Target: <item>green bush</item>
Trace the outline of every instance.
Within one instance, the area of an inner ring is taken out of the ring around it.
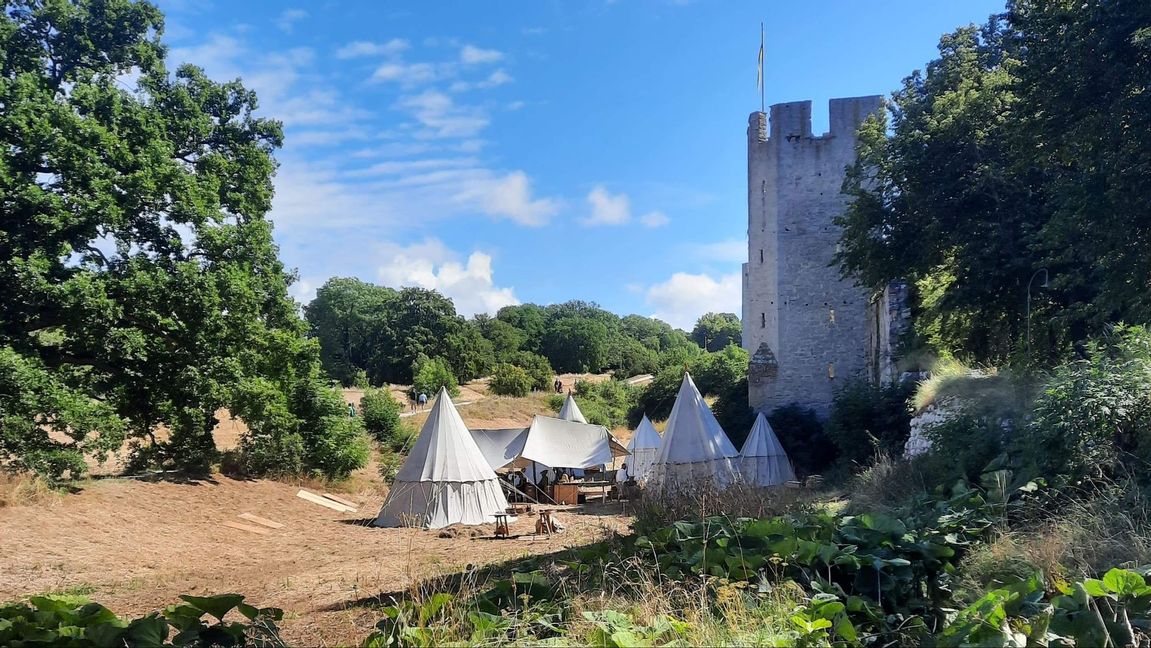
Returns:
[[[454,397],[460,393],[456,377],[448,363],[442,358],[429,358],[425,356],[418,359],[414,367],[414,377],[413,388],[416,394],[423,393],[433,400],[441,388],[446,388],[449,394]]]
[[[755,421],[756,414],[749,405],[747,377],[744,377],[720,394],[711,407],[717,420],[737,449],[741,448]]]
[[[915,388],[908,384],[897,384],[877,386],[862,379],[850,382],[836,394],[825,428],[826,437],[837,447],[840,461],[855,467],[865,467],[871,463],[878,452],[897,456],[901,454],[909,436],[911,418],[908,402]]]
[[[1005,422],[995,417],[983,416],[964,411],[949,416],[940,422],[924,426],[923,433],[931,444],[931,450],[919,460],[925,465],[923,471],[933,485],[949,484],[958,479],[966,479],[972,482],[978,482],[980,476],[994,459],[1002,454],[1006,447],[1007,429]]]
[[[1021,436],[1017,451],[1024,462],[1031,464],[1036,474],[1052,477],[1061,476],[1071,480],[1113,474],[1122,462],[1130,460],[1141,472],[1151,459],[1151,334],[1144,328],[1119,325],[1102,338],[1087,343],[1085,358],[1061,365],[1046,383],[1035,403],[1032,423]]]
[[[514,354],[510,362],[518,367],[522,368],[530,377],[532,381],[531,388],[537,390],[551,391],[554,378],[554,373],[547,359],[543,356],[525,351],[520,351]]]
[[[501,363],[496,365],[490,378],[489,387],[492,392],[497,395],[519,397],[525,397],[531,390],[534,383],[530,375],[522,368],[506,363]]]
[[[837,448],[825,436],[823,426],[814,410],[794,404],[776,408],[767,418],[798,474],[819,474],[826,470],[834,463],[838,456]]]
[[[326,433],[304,438],[309,458],[308,464],[313,471],[327,478],[338,480],[346,479],[353,471],[366,465],[370,452],[370,444],[364,433],[363,425],[359,417],[353,418],[343,413],[326,418],[325,425]]]
[[[387,388],[366,390],[360,402],[361,415],[365,429],[377,442],[383,445],[393,445],[401,424],[400,414],[403,406],[395,399]]]
[[[579,397],[578,404],[588,422],[597,425],[602,425],[610,429],[628,424],[628,415],[638,396],[638,390],[622,381],[614,380],[595,382],[579,380],[575,384],[574,395]],[[560,404],[562,408],[562,398]]]
[[[281,435],[261,434],[250,431],[240,439],[237,465],[244,476],[270,476],[277,477],[301,475],[304,471],[303,460],[304,451],[303,438],[297,433],[289,433]]]

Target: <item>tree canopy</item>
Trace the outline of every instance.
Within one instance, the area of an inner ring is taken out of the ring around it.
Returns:
[[[194,65],[166,68],[162,15],[153,5],[125,0],[72,3],[13,0],[0,15],[0,212],[0,357],[27,377],[13,386],[20,414],[38,426],[16,426],[8,416],[0,425],[0,457],[26,454],[32,445],[41,456],[70,456],[69,469],[81,469],[75,458],[92,448],[109,449],[122,431],[139,442],[140,462],[203,469],[214,459],[214,411],[227,406],[267,437],[294,437],[300,466],[340,475],[358,462],[344,454],[356,432],[334,418],[340,409],[326,393],[315,344],[304,337],[305,329],[286,290],[291,278],[281,264],[266,215],[272,204],[273,152],[283,141],[280,123],[255,116],[256,96],[238,81],[215,83]],[[50,438],[46,428],[64,423],[71,429],[66,441]],[[329,444],[329,434],[343,435],[341,443]]]
[[[1030,309],[1035,356],[1050,358],[1114,320],[1147,321],[1151,314],[1151,218],[1151,98],[1144,87],[1151,76],[1151,4],[1102,0],[1016,0],[981,27],[966,27],[941,38],[938,58],[907,78],[890,103],[887,117],[869,120],[860,131],[859,159],[844,185],[853,202],[841,221],[844,231],[839,262],[846,273],[872,288],[897,279],[909,279],[918,290],[916,334],[937,348],[979,361],[1002,361],[1027,350],[1027,314]]]

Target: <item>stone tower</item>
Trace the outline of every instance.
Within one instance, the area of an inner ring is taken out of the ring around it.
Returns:
[[[749,402],[755,410],[765,412],[795,402],[825,417],[838,387],[852,377],[874,377],[875,309],[871,307],[869,292],[840,277],[838,267],[830,265],[841,233],[832,220],[844,210],[846,198],[841,192],[846,167],[855,161],[856,130],[867,116],[881,109],[881,95],[830,100],[830,132],[816,137],[811,132],[811,101],[772,105],[769,124],[765,113],[751,113],[748,131],[748,261],[743,267],[743,344],[751,355],[749,367]]]

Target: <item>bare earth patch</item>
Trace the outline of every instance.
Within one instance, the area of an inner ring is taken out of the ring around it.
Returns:
[[[349,605],[358,600],[403,589],[422,578],[459,572],[471,563],[481,566],[593,542],[611,533],[626,530],[630,520],[609,506],[561,513],[559,517],[569,528],[563,535],[535,538],[533,520],[521,517],[510,529],[521,538],[491,541],[492,526],[463,527],[443,538],[438,531],[370,528],[362,524],[377,514],[383,499],[378,495],[344,495],[362,505],[357,513],[341,514],[296,498],[297,486],[262,480],[244,482],[216,476],[212,481],[177,483],[112,479],[96,481],[77,494],[55,499],[46,504],[0,508],[0,545],[5,548],[0,569],[0,600],[11,600],[38,593],[69,590],[82,592],[122,615],[140,615],[176,602],[179,594],[243,593],[254,604],[285,609],[284,637],[296,645],[343,645],[361,642],[381,616],[371,606]],[[225,521],[243,522],[236,515],[247,512],[285,524],[284,528],[261,535],[220,526]]]

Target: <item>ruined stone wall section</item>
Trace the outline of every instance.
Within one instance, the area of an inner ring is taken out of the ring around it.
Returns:
[[[841,231],[832,221],[842,212],[847,201],[841,192],[846,167],[854,161],[856,128],[867,116],[881,107],[881,96],[831,100],[830,105],[830,132],[816,138],[811,131],[811,102],[772,105],[768,127],[762,128],[763,113],[752,113],[748,130],[748,231],[749,255],[744,274],[744,345],[753,356],[749,371],[749,397],[752,407],[763,412],[797,401],[825,416],[837,389],[851,377],[868,377],[870,337],[874,330],[867,292],[840,278],[838,268],[830,265]]]

